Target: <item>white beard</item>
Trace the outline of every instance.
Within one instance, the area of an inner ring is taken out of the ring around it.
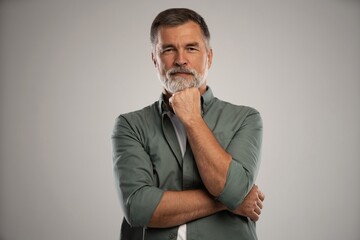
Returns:
[[[186,69],[182,70],[179,68],[175,67],[168,70],[165,75],[161,75],[158,71],[158,76],[163,86],[169,93],[173,93],[181,91],[187,88],[191,88],[193,87],[198,88],[202,85],[203,85],[206,79],[208,71],[208,67],[206,65],[205,71],[203,75],[200,74],[196,71],[192,69]],[[183,77],[173,75],[172,73],[178,71],[184,71],[188,73],[192,74],[191,80]]]

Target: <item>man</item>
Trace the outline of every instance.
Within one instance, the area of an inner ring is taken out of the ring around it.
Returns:
[[[187,9],[169,9],[159,13],[151,25],[152,59],[164,90],[159,101],[141,110],[121,115],[117,118],[112,138],[114,169],[122,207],[125,216],[121,231],[121,239],[170,239],[205,240],[257,239],[255,225],[263,206],[264,194],[254,185],[260,162],[260,151],[262,136],[262,122],[259,113],[252,108],[230,104],[215,98],[206,82],[207,72],[211,66],[213,54],[210,45],[210,34],[204,19],[194,11]]]

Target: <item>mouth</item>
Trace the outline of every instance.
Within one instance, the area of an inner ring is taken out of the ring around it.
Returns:
[[[190,75],[194,75],[192,73],[188,72],[175,72],[170,74],[171,75],[183,75],[187,76]]]
[[[177,68],[173,68],[168,71],[168,74],[171,75],[194,75],[194,71],[190,69],[183,67],[175,67]]]

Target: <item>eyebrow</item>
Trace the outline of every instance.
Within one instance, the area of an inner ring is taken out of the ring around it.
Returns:
[[[160,46],[160,49],[173,48],[174,48],[176,47],[172,44],[164,44]]]
[[[186,44],[186,47],[198,47],[201,45],[197,42],[194,42]]]
[[[160,49],[172,48],[176,48],[175,45],[171,44],[164,44],[160,46]],[[188,43],[187,42],[186,47],[198,47],[201,45],[197,42],[190,42],[192,43]]]

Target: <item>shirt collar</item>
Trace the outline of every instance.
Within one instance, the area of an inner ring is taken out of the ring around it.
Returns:
[[[210,87],[208,85],[206,91],[201,97],[201,102],[202,114],[206,113],[210,105],[210,104],[214,98],[213,93]],[[161,115],[169,111],[169,109],[165,101],[165,98],[163,94],[161,94],[161,95],[158,102],[158,108],[159,112]]]

